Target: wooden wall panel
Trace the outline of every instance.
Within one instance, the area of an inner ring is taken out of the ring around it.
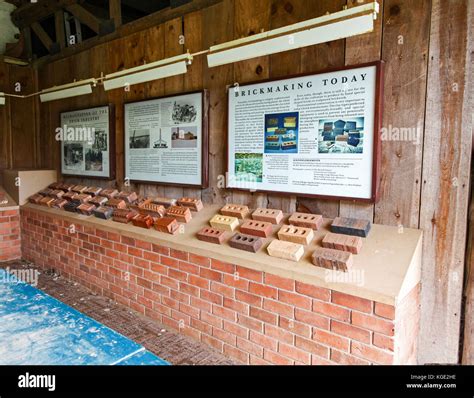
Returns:
[[[421,326],[423,333],[420,344],[422,362],[442,362],[457,363],[458,354],[464,263],[468,209],[473,120],[472,115],[472,61],[472,32],[473,1],[433,0],[431,19],[431,41],[429,55],[428,85],[425,134],[423,154],[423,180],[421,196],[420,226],[424,231],[423,266],[422,277],[423,281],[421,302],[422,308]]]
[[[11,134],[10,123],[11,119],[10,114],[10,101],[6,100],[6,104],[0,107],[0,169],[9,168],[11,164]],[[1,61],[0,66],[0,92],[10,92],[11,89],[9,84],[10,80],[9,71],[9,66]]]

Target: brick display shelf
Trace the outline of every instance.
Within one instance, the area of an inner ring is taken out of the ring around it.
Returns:
[[[0,186],[0,199],[8,202],[4,204],[0,204],[0,262],[16,260],[21,258],[21,245],[20,222],[20,209],[9,195]]]
[[[394,277],[403,282],[397,294],[371,298],[365,292],[360,296],[341,291],[347,287],[340,283],[326,285],[304,282],[298,270],[320,278],[328,271],[309,265],[309,261],[294,263],[269,257],[268,262],[282,267],[254,269],[263,263],[264,249],[255,254],[201,241],[194,238],[169,235],[93,218],[87,218],[30,204],[21,208],[22,257],[46,269],[53,268],[64,276],[214,348],[237,361],[247,364],[415,364],[419,309],[419,293],[418,266],[409,265],[403,272],[411,275],[412,283],[407,285],[405,274],[402,278],[393,270]],[[205,225],[193,219],[189,226],[193,235]],[[231,251],[236,261],[227,261],[230,257],[218,254],[220,250]],[[196,254],[198,245],[206,245],[205,255]],[[367,255],[371,245],[366,243],[359,256]],[[417,257],[422,235],[417,235],[419,240],[416,244]],[[368,285],[374,283],[371,275],[366,275]],[[385,280],[392,275],[382,272]],[[178,244],[188,250],[177,250]],[[239,256],[245,257],[239,265]],[[389,303],[389,297],[393,296],[393,303]],[[255,262],[247,260],[255,257]]]

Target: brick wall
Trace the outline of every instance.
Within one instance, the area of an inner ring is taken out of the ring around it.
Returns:
[[[9,210],[2,211],[0,207],[0,262],[15,260],[21,258],[20,226],[20,214],[19,209]]]
[[[69,233],[70,223],[58,217],[51,217],[30,209],[24,209],[21,216],[23,257],[45,268],[54,268],[64,276],[210,346],[243,363],[252,364],[373,364],[412,363],[415,358],[407,353],[416,348],[417,333],[406,333],[407,329],[419,316],[417,294],[411,294],[411,299],[398,308],[269,274],[139,240],[83,225],[75,225],[76,233]]]

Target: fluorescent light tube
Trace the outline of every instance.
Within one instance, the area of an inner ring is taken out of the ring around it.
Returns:
[[[92,93],[92,86],[97,83],[95,79],[88,79],[82,81],[76,82],[69,84],[58,86],[43,90],[40,93],[40,98],[41,102],[46,102],[66,98],[74,97]]]
[[[286,51],[349,37],[373,31],[374,27],[374,21],[379,11],[379,4],[375,1],[372,3],[366,4],[291,25],[211,47],[208,56],[208,67],[213,67]]]
[[[193,57],[188,53],[182,55],[154,62],[114,73],[105,76],[104,84],[104,88],[106,91],[119,88],[123,88],[132,85],[182,74],[186,74],[188,63],[192,62]]]
[[[5,105],[5,94],[2,92],[0,92],[0,105]]]

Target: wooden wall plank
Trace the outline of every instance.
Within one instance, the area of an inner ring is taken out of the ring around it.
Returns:
[[[421,169],[422,165],[422,140],[424,124],[426,84],[427,58],[429,43],[429,30],[431,1],[425,0],[415,2],[409,1],[385,0],[383,19],[384,25],[382,55],[385,62],[384,111],[382,124],[383,128],[412,129],[419,135],[419,141],[401,140],[383,140],[382,145],[382,175],[380,189],[381,199],[375,206],[375,222],[388,225],[401,225],[405,227],[417,227],[419,218]]]
[[[373,32],[346,39],[345,60],[345,65],[353,65],[380,60],[381,58],[382,40],[383,0],[378,0],[380,8],[380,13],[375,23],[375,28]],[[339,215],[343,217],[354,217],[373,221],[374,215],[374,204],[363,204],[353,201],[340,201]],[[347,7],[353,7],[361,4],[360,0],[350,0]],[[372,0],[364,0],[362,3],[368,3]],[[381,132],[375,132],[376,134]]]
[[[301,57],[302,73],[316,73],[326,69],[344,66],[344,57],[345,45],[344,40],[340,40],[304,48],[301,51]],[[325,217],[336,217],[339,213],[339,201],[333,200],[320,200],[297,197],[298,207],[300,211],[308,211],[314,213],[321,214]],[[308,3],[307,8],[308,17],[314,18],[325,14],[342,10],[346,3],[346,0],[323,0]]]
[[[428,85],[423,158],[423,185],[421,195],[420,228],[424,230],[424,237],[421,304],[422,308],[420,345],[422,362],[458,363],[458,353],[467,222],[469,193],[473,119],[472,114],[472,42],[472,31],[473,1],[433,0],[431,16],[431,42],[429,54]]]
[[[4,105],[0,107],[0,169],[9,168],[11,164],[11,149],[10,145],[11,139],[11,131],[10,124],[11,120],[10,113],[10,100],[7,98]],[[0,62],[0,92],[10,92],[10,84],[9,68],[7,64],[3,62]]]
[[[205,60],[203,67],[204,81],[204,86],[209,90],[210,98],[209,141],[209,188],[204,191],[202,197],[206,202],[223,204],[227,201],[232,201],[232,192],[225,189],[226,172],[227,114],[227,96],[226,87],[233,82],[233,75],[234,65],[225,65],[209,69]],[[203,10],[203,48],[207,48],[220,43],[232,40],[234,28],[234,0],[224,0],[223,2]]]

